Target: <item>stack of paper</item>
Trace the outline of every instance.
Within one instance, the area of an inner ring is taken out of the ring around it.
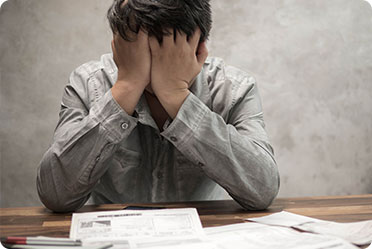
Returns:
[[[238,224],[212,228],[206,228],[205,231],[209,240],[216,244],[216,248],[223,249],[271,249],[276,248],[295,249],[323,249],[327,248],[338,249],[356,249],[357,247],[339,238],[330,236],[308,233],[302,233],[289,228],[283,227],[270,226],[256,223],[241,223],[243,224]]]
[[[196,209],[173,209],[151,210],[130,210],[112,211],[85,213],[73,213],[72,222],[70,233],[70,238],[75,239],[80,239],[84,245],[92,245],[104,242],[110,242],[114,244],[115,248],[152,248],[170,246],[175,248],[175,246],[205,244],[205,235]]]
[[[162,210],[129,210],[73,214],[72,223],[70,233],[70,238],[83,240],[83,245],[97,245],[103,242],[109,242],[114,244],[114,248],[149,248],[156,249],[165,248],[184,249],[188,248],[201,249],[238,249],[242,248],[261,249],[283,248],[318,249],[330,248],[335,249],[353,249],[358,248],[351,243],[359,244],[370,242],[372,234],[370,227],[372,221],[367,222],[343,224],[327,222],[285,212],[260,218],[250,219],[260,223],[248,222],[239,224],[203,229],[196,209],[164,209]],[[290,227],[313,232],[300,232]],[[331,225],[338,227],[334,230]]]
[[[372,220],[359,222],[347,223],[340,223],[321,220],[308,217],[291,213],[284,211],[259,218],[252,218],[247,220],[258,222],[262,224],[271,225],[290,227],[298,229],[303,231],[334,236],[342,238],[356,245],[366,245],[372,243]]]

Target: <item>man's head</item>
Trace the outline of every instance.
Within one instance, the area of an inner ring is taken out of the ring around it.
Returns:
[[[176,30],[186,34],[189,38],[198,27],[201,31],[200,41],[204,41],[208,38],[212,22],[211,17],[210,0],[115,0],[109,9],[107,15],[111,28],[114,33],[119,33],[122,38],[129,41],[131,40],[130,32],[137,33],[141,29],[150,36],[155,36],[161,42],[164,35],[169,35],[169,30]]]

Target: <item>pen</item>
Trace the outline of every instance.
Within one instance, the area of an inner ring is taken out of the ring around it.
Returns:
[[[62,238],[42,237],[4,237],[2,238],[1,239],[1,243],[5,244],[9,244],[30,245],[39,245],[70,246],[81,246],[82,242],[79,240],[75,240],[67,238]]]

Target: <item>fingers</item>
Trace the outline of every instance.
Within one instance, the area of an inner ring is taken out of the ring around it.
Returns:
[[[137,42],[141,43],[139,44],[144,44],[148,42],[148,34],[143,31],[140,29],[137,35]]]
[[[120,35],[116,33],[116,34],[113,35],[113,39],[111,43],[111,47],[112,49],[114,62],[117,64],[121,53],[122,53],[122,48],[125,44],[125,42]]]
[[[184,32],[178,31],[168,30],[170,34],[163,36],[163,40],[161,44],[159,42],[156,37],[152,36],[147,36],[151,52],[154,55],[158,51],[162,49],[170,49],[173,47],[178,48],[178,49],[187,44],[193,55],[197,57],[198,64],[202,65],[205,61],[208,55],[208,50],[206,46],[206,42],[202,42],[199,44],[201,33],[200,29],[198,28],[191,37],[187,41],[187,36]]]
[[[187,35],[184,33],[180,31],[177,31],[176,33],[176,37],[175,41],[177,44],[186,43],[187,43]]]
[[[114,37],[113,40],[111,42],[111,47],[113,54],[113,59],[116,65],[117,65],[117,53],[116,51]]]
[[[194,49],[194,53],[196,53],[198,48],[198,45],[200,40],[201,32],[199,28],[197,28],[192,36],[190,37],[189,42],[190,46]]]
[[[197,60],[199,64],[199,65],[203,65],[205,61],[208,56],[208,50],[206,46],[206,42],[204,41],[200,43],[197,51]]]
[[[157,52],[160,48],[160,44],[159,42],[155,36],[152,36],[148,37],[149,44],[151,53],[152,54],[156,53],[156,50]]]
[[[118,50],[126,41],[117,33],[116,32],[113,36],[113,44],[117,52],[117,48]]]
[[[141,44],[141,45],[147,43],[148,41],[148,34],[143,31],[140,29],[137,34],[132,32],[133,33],[128,32],[128,38],[131,40],[126,40],[118,33],[114,33],[113,35],[113,39],[115,43],[116,47],[118,47],[126,44],[128,45],[132,43]]]
[[[168,47],[172,46],[175,42],[174,36],[174,32],[173,29],[169,29],[169,31],[168,29],[169,35],[167,35],[163,36],[163,40],[162,45],[164,47]]]
[[[112,40],[111,43],[111,48],[113,53],[115,53],[115,49],[114,40]]]
[[[195,53],[197,51],[201,33],[200,29],[198,28],[190,38],[188,41],[187,36],[187,35],[183,32],[170,29],[168,30],[169,34],[163,36],[163,40],[161,46],[166,48],[169,47],[173,46],[175,44],[180,45],[183,43],[188,43]],[[149,37],[149,41],[155,45],[156,45],[155,40],[157,40],[153,37]],[[159,42],[156,43],[159,44]]]

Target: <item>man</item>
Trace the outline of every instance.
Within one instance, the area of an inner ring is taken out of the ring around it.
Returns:
[[[103,55],[100,61],[86,63],[73,72],[63,96],[59,122],[55,131],[53,142],[41,161],[38,173],[37,186],[40,198],[47,208],[57,212],[73,211],[83,206],[90,197],[94,203],[126,203],[203,200],[224,198],[226,191],[246,209],[264,209],[269,205],[278,192],[279,184],[278,172],[264,127],[262,110],[256,84],[253,78],[238,69],[224,65],[223,60],[207,57],[208,52],[205,43],[211,27],[210,5],[208,0],[185,1],[181,0],[115,0],[108,12],[108,17],[113,33],[112,50],[114,55]]]

